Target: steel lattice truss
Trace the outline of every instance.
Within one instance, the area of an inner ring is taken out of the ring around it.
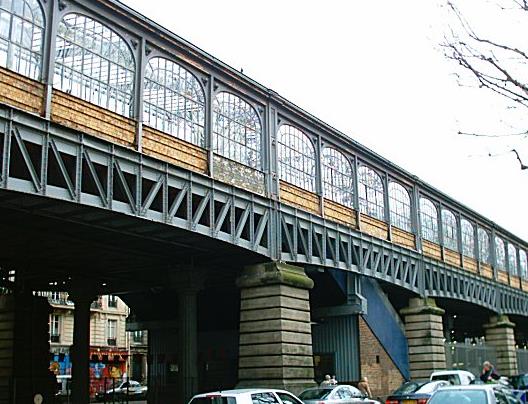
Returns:
[[[3,144],[0,184],[0,188],[91,206],[163,223],[236,245],[262,255],[264,259],[289,261],[295,264],[338,268],[392,283],[422,296],[443,297],[468,301],[501,313],[528,315],[527,295],[521,291],[426,257],[419,253],[361,233],[323,218],[219,182],[205,176],[149,158],[137,152],[51,124],[38,117],[1,106],[0,111],[0,132]],[[14,159],[25,168],[26,176],[9,171]],[[51,180],[50,167],[59,172],[60,180]]]

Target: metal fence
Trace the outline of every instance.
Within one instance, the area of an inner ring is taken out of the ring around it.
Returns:
[[[518,372],[519,374],[524,373],[528,373],[528,349],[524,348],[525,349],[518,349],[517,352],[517,356]]]
[[[469,371],[478,376],[481,372],[483,362],[486,360],[496,364],[496,353],[495,349],[480,342],[478,343],[465,342],[463,343],[454,342],[445,344],[446,362],[447,369],[461,369]]]

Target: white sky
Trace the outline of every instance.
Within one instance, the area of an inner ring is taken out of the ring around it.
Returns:
[[[522,171],[514,155],[508,152],[513,146],[522,153],[524,163],[528,165],[528,140],[511,139],[488,140],[457,135],[459,129],[484,131],[497,127],[497,122],[504,117],[503,108],[486,97],[484,91],[458,87],[452,74],[456,69],[455,65],[446,61],[437,46],[445,21],[445,10],[430,0],[382,1],[356,0],[268,0],[264,1],[232,0],[122,0],[124,3],[236,69],[243,68],[245,74],[269,88],[435,187],[524,239],[528,242],[528,170]],[[478,10],[478,28],[498,27],[496,9],[483,11],[481,0],[465,0],[469,19],[473,10]],[[500,25],[502,35],[526,38],[526,32],[520,35],[519,26],[508,22]]]

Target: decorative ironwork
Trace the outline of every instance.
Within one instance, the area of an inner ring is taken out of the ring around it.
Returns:
[[[456,218],[452,212],[446,209],[442,209],[442,220],[443,240],[444,246],[452,250],[457,251],[459,250],[458,245],[458,239],[457,222]]]
[[[288,125],[281,125],[278,132],[278,159],[279,177],[283,180],[311,192],[315,192],[316,167],[315,160],[315,150],[313,144],[306,134],[294,126]]]
[[[193,74],[176,63],[161,57],[156,57],[149,60],[145,73],[143,97],[143,119],[145,124],[201,147],[205,147],[204,127],[205,123],[205,97],[204,92],[199,82]]]
[[[466,219],[462,218],[461,221],[461,228],[462,248],[462,252],[465,256],[473,258],[475,257],[475,241],[474,228],[472,224]]]
[[[422,238],[435,243],[439,243],[438,224],[438,213],[436,208],[434,204],[428,198],[420,197],[420,214],[421,232]]]
[[[213,103],[213,151],[222,156],[256,169],[261,169],[262,162],[261,161],[261,125],[260,120],[256,111],[249,103],[236,95],[226,92],[220,92],[215,97]]]
[[[524,250],[520,250],[519,252],[520,274],[523,279],[528,279],[528,260],[526,252]]]
[[[323,188],[325,197],[343,205],[353,207],[353,199],[354,191],[352,166],[344,154],[333,148],[325,147],[322,152]]]
[[[509,273],[512,275],[517,276],[519,275],[517,265],[517,251],[515,247],[515,246],[510,243],[508,245],[508,263]]]
[[[409,193],[402,185],[394,181],[390,181],[388,186],[389,190],[390,221],[392,225],[409,232],[412,232],[411,217],[411,203]]]
[[[361,212],[380,220],[385,220],[384,186],[381,177],[372,169],[366,166],[360,166],[358,170],[358,184],[359,206]]]
[[[44,30],[44,19],[42,10],[37,0],[17,0],[15,1],[0,1],[0,65],[28,77],[35,79],[40,79],[41,71]]]
[[[86,16],[73,13],[65,16],[59,24],[56,42],[56,49],[54,87],[95,104],[127,117],[132,116],[132,105],[135,76],[135,64],[133,55],[129,47],[121,36],[106,26]]]
[[[490,256],[490,238],[488,232],[482,228],[478,227],[478,240],[479,256],[479,260],[484,263],[489,264],[491,263]]]
[[[503,240],[499,237],[495,237],[495,263],[498,269],[503,270],[507,269],[506,268],[506,260],[505,245]]]

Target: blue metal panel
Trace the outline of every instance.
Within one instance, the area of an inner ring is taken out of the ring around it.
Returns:
[[[367,300],[368,314],[364,315],[364,319],[394,363],[407,380],[410,376],[409,372],[408,353],[408,349],[406,337],[395,312],[379,287],[376,281],[366,277],[362,277],[362,294]]]
[[[359,349],[358,326],[358,319],[356,315],[351,316],[335,317],[328,317],[324,321],[312,327],[313,353],[334,353],[335,357],[336,377],[338,381],[354,381],[359,379]]]

